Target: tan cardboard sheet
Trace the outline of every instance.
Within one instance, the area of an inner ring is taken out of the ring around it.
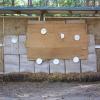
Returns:
[[[28,58],[32,60],[34,60],[38,58],[49,59],[55,58],[64,59],[70,59],[75,56],[77,56],[83,59],[87,59],[88,51],[88,42],[87,25],[84,23],[76,23],[78,24],[72,23],[66,23],[62,21],[52,22],[54,21],[48,22],[38,22],[28,23],[27,28],[27,39],[26,43]],[[42,28],[46,28],[47,30],[47,34],[45,35],[41,34],[41,30]],[[75,41],[74,38],[75,35],[80,35],[80,39],[79,41]],[[64,39],[61,39],[60,36],[61,33],[64,33]]]

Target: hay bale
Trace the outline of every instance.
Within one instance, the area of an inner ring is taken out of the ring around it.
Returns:
[[[27,72],[34,73],[34,61],[30,61],[27,59],[27,55],[20,55],[20,72]]]
[[[6,35],[8,36],[4,36],[4,54],[19,54],[18,40],[18,36],[14,35]],[[12,43],[12,39],[15,38],[17,39],[17,43]]]
[[[41,82],[45,81],[52,82],[93,82],[100,81],[100,73],[98,72],[99,73],[91,72],[88,72],[84,73],[80,73],[82,74],[76,73],[71,73],[67,74],[57,73],[50,74],[44,73],[18,73],[4,74],[3,77],[3,81],[6,82],[21,82],[25,81],[32,82]],[[0,80],[2,80],[2,74],[0,77]]]
[[[59,63],[60,64],[55,65],[57,64],[53,64],[53,60],[50,60],[50,73],[65,73],[65,67],[64,60],[60,60]]]
[[[4,55],[4,67],[5,73],[19,72],[19,56],[17,55]]]
[[[27,53],[27,49],[25,44],[26,40],[26,35],[19,35],[19,54],[24,55],[28,54]]]
[[[73,62],[73,60],[67,60],[65,61],[66,67],[66,73],[80,73],[80,62],[76,63]]]
[[[47,61],[43,61],[43,63],[39,65],[35,62],[35,73],[39,73],[41,72],[44,73],[42,72],[47,73],[49,74],[49,62]]]

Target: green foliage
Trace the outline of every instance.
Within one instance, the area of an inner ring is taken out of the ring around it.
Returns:
[[[89,1],[93,1],[91,2],[95,4],[95,1],[96,1],[100,2],[100,0],[4,0],[0,0],[0,6],[4,5],[5,6],[12,6],[14,2],[14,6],[28,6],[28,1],[32,2],[31,6],[46,6],[59,7],[66,6],[64,7],[69,6],[83,6],[89,3]]]
[[[6,6],[11,6],[12,4],[12,0],[3,0],[3,5]]]
[[[28,3],[27,2],[29,1],[25,0],[15,0],[15,6],[27,6]]]
[[[88,5],[86,6],[88,6],[93,4],[94,6],[96,1],[97,2],[98,1],[100,5],[100,0],[5,0],[0,0],[0,6],[26,6],[41,7],[77,7],[82,6],[80,7]],[[72,16],[72,14],[68,13],[70,14],[64,14],[66,13],[62,14],[46,14],[46,16],[64,16],[64,17],[68,16]],[[75,15],[77,14],[73,15],[74,16],[80,16],[80,14]],[[91,1],[93,2],[91,3],[90,1]]]

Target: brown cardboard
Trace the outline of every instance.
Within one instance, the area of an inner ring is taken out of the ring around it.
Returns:
[[[34,60],[38,58],[49,59],[55,58],[64,59],[69,59],[75,56],[78,56],[83,59],[87,59],[88,49],[88,42],[87,25],[84,23],[77,23],[79,24],[73,23],[65,23],[62,21],[52,22],[53,21],[49,22],[36,22],[29,24],[28,23],[27,30],[27,39],[26,43],[27,49],[28,58],[32,60]],[[42,27],[47,29],[47,33],[46,35],[42,35],[41,32]],[[76,36],[77,34],[81,36],[80,40],[79,41],[75,41],[74,38],[75,34]],[[60,38],[60,33],[64,33],[65,34],[65,38],[63,39]]]

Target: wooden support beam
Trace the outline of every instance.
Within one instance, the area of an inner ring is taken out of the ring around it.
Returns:
[[[72,11],[68,11],[70,15],[71,13],[72,15]]]
[[[21,14],[21,11],[16,10],[16,11],[11,10],[16,14]]]
[[[40,21],[43,21],[44,19],[44,14],[49,13],[45,10],[44,10],[42,11],[41,12],[40,17]]]

